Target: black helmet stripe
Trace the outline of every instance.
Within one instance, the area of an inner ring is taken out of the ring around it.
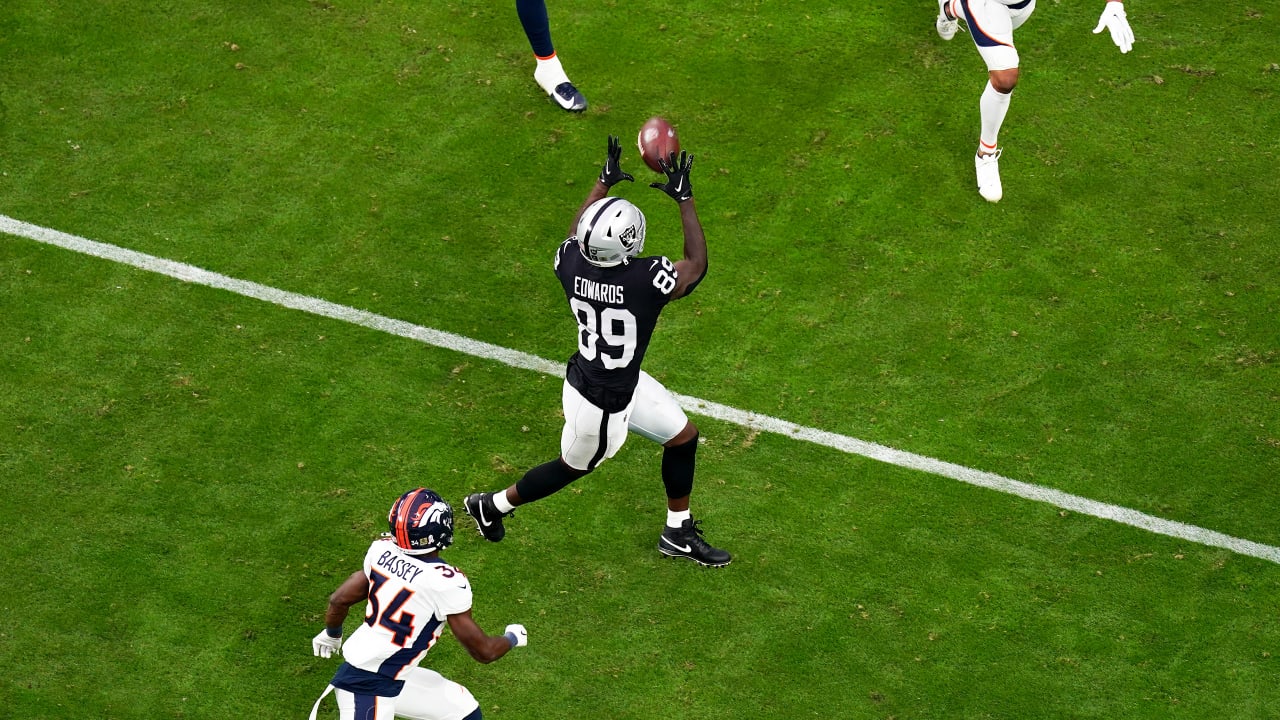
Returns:
[[[591,235],[596,225],[611,205],[623,199],[618,197],[609,197],[607,202],[603,203],[591,219],[582,241],[589,247]]]

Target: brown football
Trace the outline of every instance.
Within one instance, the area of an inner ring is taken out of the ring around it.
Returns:
[[[679,154],[680,146],[677,134],[673,126],[664,118],[655,116],[646,121],[638,133],[637,145],[641,158],[649,168],[656,172],[662,172],[658,162],[658,158],[669,159],[671,152]]]

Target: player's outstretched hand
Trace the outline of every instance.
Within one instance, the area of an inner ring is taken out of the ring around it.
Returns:
[[[322,630],[312,641],[314,655],[323,658],[329,658],[340,649],[342,642],[342,636],[334,637],[328,634],[328,630]]]
[[[666,193],[679,203],[692,199],[692,190],[689,179],[690,171],[695,157],[682,150],[677,161],[676,152],[671,152],[668,159],[659,158],[658,161],[661,168],[667,177],[667,183],[651,182],[651,187],[661,190]]]
[[[520,624],[509,624],[505,630],[505,637],[511,642],[513,647],[526,646],[528,643],[528,635],[524,626]]]
[[[1134,35],[1128,22],[1122,2],[1111,0],[1106,3],[1098,24],[1092,32],[1097,35],[1105,28],[1110,30],[1111,37],[1122,53],[1131,51],[1134,40]]]
[[[598,181],[608,188],[624,180],[634,182],[633,176],[621,170],[620,165],[621,148],[619,138],[611,135],[608,138],[608,153],[606,162],[603,167]]]

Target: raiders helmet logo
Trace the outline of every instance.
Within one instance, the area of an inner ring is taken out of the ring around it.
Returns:
[[[619,241],[626,250],[631,250],[635,245],[637,237],[637,228],[633,225],[629,225],[618,237]]]

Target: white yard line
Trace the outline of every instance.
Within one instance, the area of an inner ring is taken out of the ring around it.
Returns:
[[[688,396],[675,395],[684,408],[691,413],[832,448],[844,452],[1056,506],[1071,511],[1136,527],[1147,531],[1270,561],[1280,564],[1280,548],[1165,519],[1029,483],[778,419]],[[193,283],[227,291],[281,306],[366,327],[515,367],[563,377],[564,363],[344,306],[207,271],[203,269],[19,221],[0,214],[0,232],[67,249]]]

